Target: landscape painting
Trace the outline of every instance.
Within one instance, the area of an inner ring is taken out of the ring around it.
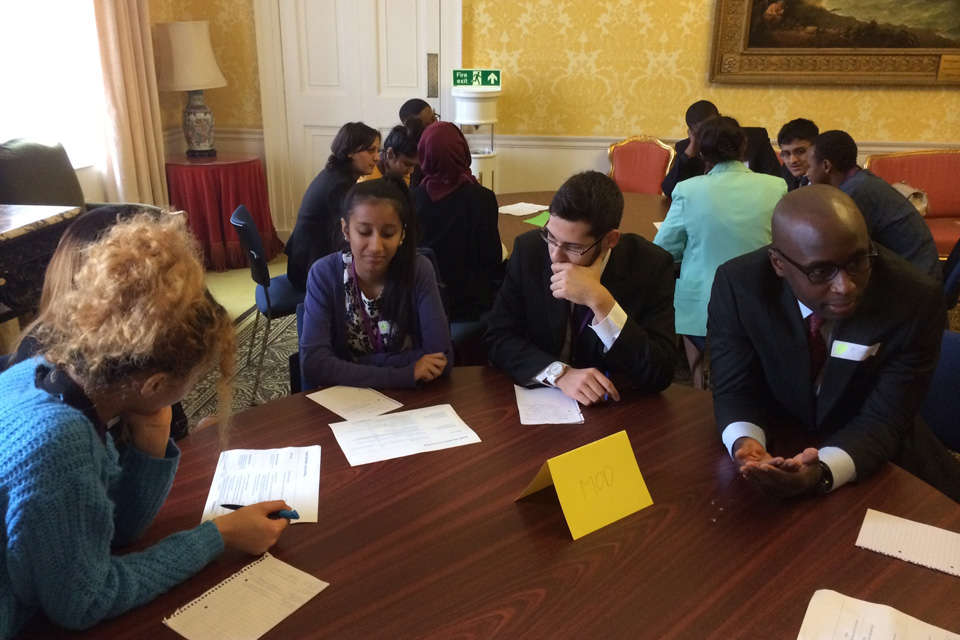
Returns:
[[[960,0],[752,0],[749,47],[806,48],[912,48],[941,49],[960,48]]]
[[[717,0],[712,57],[709,77],[711,82],[736,83],[907,85],[960,85],[960,0]]]

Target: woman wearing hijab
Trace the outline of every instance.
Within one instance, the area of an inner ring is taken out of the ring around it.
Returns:
[[[470,172],[471,155],[468,144],[461,131],[452,123],[438,122],[426,128],[418,144],[418,155],[424,176],[421,184],[410,192],[420,229],[419,246],[431,248],[436,256],[441,278],[445,286],[450,321],[466,322],[476,321],[491,308],[503,274],[503,254],[497,222],[498,208],[496,197],[492,191],[480,185]]]

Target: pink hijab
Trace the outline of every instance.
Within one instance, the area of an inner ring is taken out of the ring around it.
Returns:
[[[450,122],[438,122],[427,126],[418,143],[418,153],[421,169],[424,175],[421,183],[431,200],[435,202],[443,199],[465,183],[479,184],[470,171],[471,156],[468,144],[460,129]]]

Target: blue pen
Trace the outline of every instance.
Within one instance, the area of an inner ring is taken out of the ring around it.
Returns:
[[[605,393],[603,399],[605,403],[608,402],[609,398],[609,394]],[[610,371],[606,371],[604,375],[609,379],[610,375]]]
[[[292,520],[299,520],[299,513],[295,510],[290,510],[282,509],[277,511],[269,513],[267,517],[270,519],[275,519],[286,518]],[[236,510],[244,507],[246,505],[232,504],[221,504],[220,507],[231,510]]]

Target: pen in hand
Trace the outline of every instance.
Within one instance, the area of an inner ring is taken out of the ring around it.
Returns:
[[[275,519],[286,518],[292,520],[299,520],[299,513],[295,510],[289,510],[284,509],[269,513],[267,517],[270,519]],[[219,507],[230,510],[237,510],[245,507],[247,505],[233,504],[221,504]]]

